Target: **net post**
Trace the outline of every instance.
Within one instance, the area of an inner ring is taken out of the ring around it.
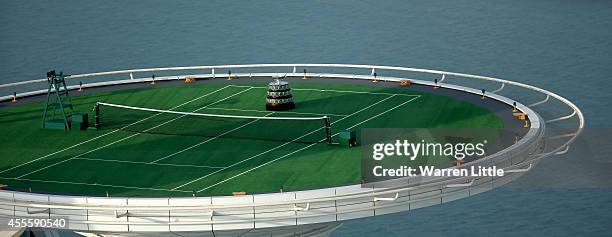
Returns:
[[[95,107],[95,126],[96,130],[100,130],[100,103],[98,102],[96,102]]]
[[[330,144],[332,143],[331,136],[331,125],[330,120],[328,116],[324,116],[323,119],[324,119],[324,123],[326,136],[327,143]]]

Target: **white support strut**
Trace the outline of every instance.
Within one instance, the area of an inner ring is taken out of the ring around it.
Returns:
[[[398,199],[399,197],[399,193],[396,193],[394,197],[389,198],[379,197],[374,197],[374,202],[383,201],[394,201]]]
[[[310,203],[308,203],[307,202],[306,207],[300,207],[296,204],[294,204],[293,210],[296,211],[309,211],[310,209]]]
[[[470,182],[466,183],[454,184],[450,184],[446,185],[447,188],[451,188],[466,187],[472,186],[475,180],[476,179],[472,179]]]
[[[566,146],[564,150],[556,152],[555,155],[562,155],[568,152],[569,150],[569,146],[570,145]]]
[[[552,140],[565,138],[569,137],[573,137],[577,135],[576,133],[568,133],[566,134],[558,135],[545,138],[547,140]]]
[[[518,169],[505,170],[505,173],[521,173],[529,171],[532,167],[532,164],[528,164],[530,165],[526,168]]]
[[[546,95],[545,99],[541,101],[533,103],[534,104],[532,104],[528,106],[532,107],[542,104],[546,103],[549,100],[550,96],[548,95]]]
[[[30,215],[34,214],[38,214],[45,213],[50,214],[50,208],[43,209],[41,210],[36,210],[30,211],[30,209],[28,206],[26,209],[26,213]]]
[[[128,217],[129,213],[129,211],[126,211],[120,214],[116,209],[114,212],[116,218]]]
[[[499,92],[503,90],[506,84],[507,83],[502,83],[500,87],[500,88],[497,89],[491,92],[491,93],[495,93],[494,94]]]
[[[555,119],[547,120],[546,123],[550,123],[564,120],[568,119],[574,116],[575,114],[576,116],[577,111],[575,110],[569,115],[560,117]]]

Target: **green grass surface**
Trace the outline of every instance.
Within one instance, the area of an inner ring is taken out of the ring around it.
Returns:
[[[107,192],[115,196],[190,196],[195,190],[198,195],[229,195],[235,191],[245,191],[250,193],[277,192],[281,186],[285,190],[298,190],[341,185],[360,182],[361,148],[348,149],[321,143],[308,143],[323,138],[322,133],[316,133],[297,142],[288,141],[322,125],[318,122],[290,123],[258,121],[245,125],[252,120],[226,121],[186,118],[180,118],[175,115],[161,115],[151,118],[127,131],[113,129],[151,116],[155,113],[124,113],[103,107],[102,115],[105,130],[63,131],[41,129],[42,101],[0,109],[0,182],[16,188],[32,188],[37,191],[92,195],[103,195]],[[346,84],[291,83],[297,108],[290,113],[270,113],[265,110],[265,89],[263,84],[232,86],[221,84],[211,84],[124,90],[72,97],[77,110],[91,113],[95,101],[153,108],[168,109],[209,93],[209,95],[178,107],[176,111],[257,116],[279,116],[310,117],[326,114],[331,116],[333,133],[346,128],[386,128],[403,127],[426,128],[502,128],[501,120],[492,113],[475,105],[442,96],[417,92],[406,89]],[[223,137],[211,136],[240,126],[245,126]],[[134,133],[165,123],[150,133]]]

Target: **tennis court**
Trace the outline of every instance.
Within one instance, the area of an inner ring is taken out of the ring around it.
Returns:
[[[339,130],[372,127],[444,127],[455,128],[470,127],[499,128],[503,125],[496,115],[476,105],[431,93],[425,93],[403,88],[392,88],[373,85],[309,83],[291,82],[296,103],[296,110],[277,112],[265,110],[266,84],[202,84],[122,90],[75,96],[73,102],[79,111],[91,111],[96,102],[178,112],[172,114],[105,106],[100,107],[102,130],[72,131],[67,132],[40,129],[41,104],[37,102],[0,109],[0,130],[4,134],[0,154],[0,182],[16,188],[45,192],[54,192],[75,194],[123,196],[182,196],[229,195],[233,192],[257,193],[307,189],[359,183],[361,148],[349,149],[327,144],[322,117],[330,118],[332,138]],[[238,118],[191,116],[187,113],[243,116]],[[264,118],[313,118],[303,120],[263,119]]]

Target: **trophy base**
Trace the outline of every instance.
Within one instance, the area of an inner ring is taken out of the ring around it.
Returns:
[[[266,104],[266,110],[271,111],[284,111],[291,110],[295,108],[295,105],[292,101],[291,103],[279,104]]]

